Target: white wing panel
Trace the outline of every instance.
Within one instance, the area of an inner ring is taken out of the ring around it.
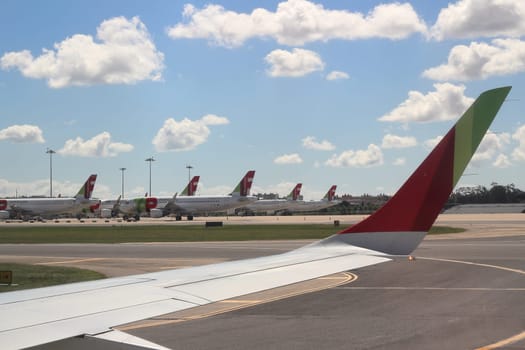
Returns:
[[[0,343],[3,349],[16,349],[41,344],[85,334],[95,335],[119,325],[212,302],[302,281],[338,272],[388,261],[389,259],[376,252],[346,245],[330,244],[312,245],[279,255],[148,274],[30,290],[25,292],[14,292],[0,295]]]

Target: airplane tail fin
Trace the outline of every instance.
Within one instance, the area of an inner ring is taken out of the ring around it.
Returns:
[[[433,224],[478,146],[512,87],[503,87],[484,92],[475,101],[391,199],[374,213],[360,222],[342,231],[325,241],[343,241],[350,244],[390,254],[410,254],[419,244]]]
[[[335,199],[335,194],[337,187],[336,185],[332,185],[328,191],[323,198],[323,200],[328,201],[333,201],[334,197]]]
[[[231,194],[231,195],[240,196],[246,196],[250,195],[250,192],[254,177],[255,173],[255,171],[253,170],[249,170],[241,180],[234,190]]]
[[[302,186],[302,183],[298,183],[286,198],[290,200],[298,200],[298,198],[299,198]]]
[[[94,190],[95,184],[97,178],[97,174],[93,174],[88,177],[88,178],[84,184],[80,189],[75,196],[75,198],[80,199],[90,199]]]
[[[190,181],[188,184],[181,193],[180,195],[185,196],[194,196],[196,192],[198,185],[200,177],[201,176],[194,176]]]

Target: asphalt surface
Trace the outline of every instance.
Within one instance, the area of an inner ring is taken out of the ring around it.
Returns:
[[[472,222],[458,217],[451,226],[470,225],[469,233],[428,237],[414,253],[415,261],[397,257],[394,261],[352,271],[358,278],[325,290],[306,293],[310,289],[301,285],[296,288],[296,296],[256,305],[219,313],[192,309],[193,315],[171,314],[131,328],[127,332],[174,349],[436,349],[525,349],[525,227],[521,220],[487,221]],[[122,275],[280,253],[308,243],[284,241],[280,242],[233,242],[90,245],[0,245],[0,261],[15,261],[92,268],[111,275]]]

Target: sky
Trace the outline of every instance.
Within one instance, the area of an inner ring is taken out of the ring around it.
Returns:
[[[338,185],[337,194],[393,194],[480,93],[495,87],[512,85],[512,90],[457,187],[512,183],[525,190],[525,40],[525,2],[512,0],[407,1],[207,1],[135,0],[44,1],[2,0],[0,10],[0,196],[49,195],[50,157],[46,150],[52,149],[53,195],[73,196],[90,173],[98,174],[94,197],[107,199],[119,196],[124,175],[125,197],[143,196],[149,189],[149,168],[151,164],[152,195],[170,196],[186,187],[189,175],[200,175],[199,195],[230,193],[248,169],[256,170],[252,193],[273,192],[285,197],[299,181],[306,199],[320,199],[332,184]]]

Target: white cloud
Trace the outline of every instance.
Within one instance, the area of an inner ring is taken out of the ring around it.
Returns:
[[[431,31],[431,36],[438,40],[442,40],[450,38],[470,38],[487,37],[506,36],[517,37],[525,35],[525,2],[512,0],[461,0],[454,3],[449,3],[448,7],[441,10],[437,20]]]
[[[511,136],[507,133],[498,133],[500,134],[491,133],[490,129],[483,138],[476,152],[473,156],[471,161],[471,165],[475,167],[479,167],[485,161],[493,159],[497,153],[502,152],[508,143],[509,145]]]
[[[515,148],[512,153],[512,158],[515,160],[521,161],[525,161],[525,125],[522,125],[522,126],[518,128],[514,134],[512,135],[512,139],[516,140],[519,144],[518,147]]]
[[[278,49],[271,52],[265,57],[265,61],[271,66],[267,71],[268,75],[275,77],[300,77],[318,71],[322,71],[324,68],[324,64],[320,56],[315,52],[308,50],[294,48],[292,52]]]
[[[303,161],[299,154],[295,153],[291,154],[285,154],[275,158],[274,161],[275,164],[299,164],[303,162]]]
[[[192,5],[185,5],[183,14],[185,21],[168,28],[168,35],[173,39],[206,39],[213,44],[228,47],[238,47],[251,38],[272,38],[282,45],[295,46],[301,46],[307,43],[337,39],[346,40],[354,40],[372,38],[403,39],[415,33],[427,33],[426,23],[419,17],[411,5],[407,3],[402,4],[396,3],[378,5],[365,15],[361,13],[344,10],[333,10],[325,9],[323,5],[304,0],[289,0],[278,4],[276,12],[272,12],[262,8],[256,8],[250,13],[239,13],[227,10],[223,6],[211,4],[201,9],[196,8]]]
[[[410,136],[404,137],[390,134],[386,134],[383,138],[381,147],[385,149],[396,148],[404,148],[413,147],[417,145],[417,141],[415,137],[408,137]]]
[[[429,139],[424,142],[425,146],[431,149],[433,149],[443,138],[443,136],[438,136],[432,139]]]
[[[37,79],[46,79],[49,86],[53,88],[61,88],[69,86],[82,86],[98,84],[132,84],[142,80],[160,80],[163,67],[164,55],[156,49],[146,27],[137,16],[129,20],[123,17],[115,17],[101,23],[97,30],[97,43],[91,35],[76,34],[54,45],[54,49],[44,49],[41,55],[35,58],[28,50],[5,53],[0,60],[0,65],[3,70],[16,68],[26,77]]]
[[[340,71],[331,71],[326,77],[326,79],[330,81],[337,80],[341,80],[348,79],[350,78],[348,74],[344,72]]]
[[[503,154],[500,154],[493,163],[493,166],[499,168],[506,168],[512,165],[507,156]]]
[[[28,197],[31,196],[49,196],[50,189],[49,188],[49,179],[40,179],[29,182],[15,182],[0,178],[0,197],[14,197],[18,194],[19,197],[24,196]],[[53,179],[53,196],[73,197],[83,185],[87,177],[86,177],[80,182],[61,181]],[[102,185],[97,181],[95,188],[98,194],[92,196],[100,198],[100,194],[108,194],[108,187]]]
[[[24,124],[25,125],[13,125],[1,130],[0,131],[0,141],[7,141],[19,143],[44,143],[43,133],[41,129],[37,126]]]
[[[494,39],[491,44],[485,43],[472,42],[469,46],[462,45],[458,45],[452,48],[449,54],[447,63],[425,70],[422,75],[427,78],[443,81],[445,80],[466,81],[477,79],[485,79],[492,76],[501,76],[525,71],[525,42],[518,39]]]
[[[108,132],[103,132],[88,140],[78,137],[75,139],[70,139],[66,141],[64,147],[57,152],[57,153],[68,156],[95,157],[112,157],[116,156],[120,153],[133,151],[134,145],[117,142],[111,142],[111,134]]]
[[[451,120],[459,117],[470,105],[475,100],[464,95],[465,86],[461,85],[455,85],[448,83],[436,83],[434,86],[436,90],[425,95],[417,91],[410,91],[408,99],[406,100],[393,110],[379,118],[380,121],[397,122],[429,122]]]
[[[158,152],[170,151],[186,151],[191,150],[207,141],[211,131],[208,126],[229,124],[229,119],[210,114],[204,116],[200,119],[195,121],[185,118],[181,121],[177,121],[172,118],[167,119],[157,133],[152,142]]]
[[[325,163],[325,165],[333,167],[371,167],[381,165],[383,164],[383,155],[381,149],[376,145],[370,144],[366,150],[348,150],[343,152],[339,155],[335,154],[329,159]]]
[[[333,150],[336,148],[333,144],[326,140],[320,141],[322,142],[317,142],[316,138],[312,136],[308,136],[303,139],[302,140],[302,144],[304,148],[308,149],[324,151],[328,151]]]
[[[394,160],[393,165],[397,166],[401,166],[406,164],[406,158],[398,158]]]

